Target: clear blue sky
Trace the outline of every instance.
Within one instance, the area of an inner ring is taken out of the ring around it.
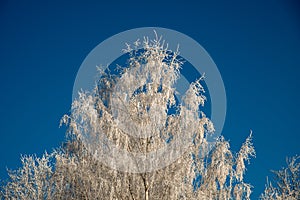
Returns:
[[[96,1],[88,1],[84,3],[52,1],[43,3],[39,1],[14,1],[2,0],[0,4],[0,104],[0,150],[1,154],[0,171],[0,179],[6,179],[6,168],[15,169],[20,165],[20,154],[34,154],[41,155],[45,150],[50,151],[64,140],[65,128],[58,128],[60,117],[69,111],[71,103],[73,85],[77,71],[86,55],[100,42],[115,34],[128,29],[147,26],[158,26],[177,30],[197,40],[209,53],[219,68],[226,88],[228,104],[227,116],[223,134],[230,142],[233,150],[237,150],[252,128],[254,135],[254,143],[258,158],[252,159],[247,171],[246,180],[254,186],[253,200],[263,191],[266,177],[271,175],[270,169],[280,169],[285,163],[285,157],[300,153],[299,108],[300,97],[299,93],[300,79],[300,7],[296,0],[209,1],[164,1],[124,1],[120,3],[113,1],[104,2]]]

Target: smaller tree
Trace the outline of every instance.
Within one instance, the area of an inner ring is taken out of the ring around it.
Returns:
[[[53,170],[51,165],[51,161],[53,158],[53,154],[49,154],[45,153],[41,158],[34,156],[22,156],[21,159],[22,167],[17,170],[13,171],[9,171],[10,181],[3,187],[0,195],[0,199],[51,199],[52,188],[51,187],[52,184],[50,180],[53,173]]]
[[[300,168],[300,164],[299,160],[300,156],[295,156],[287,159],[287,167],[277,171],[272,171],[275,175],[275,180],[276,182],[274,187],[271,182],[267,182],[267,184],[263,194],[259,197],[263,200],[296,200],[300,199]]]

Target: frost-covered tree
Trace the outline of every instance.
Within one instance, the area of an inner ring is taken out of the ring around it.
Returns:
[[[79,93],[79,97],[73,102],[71,114],[63,117],[62,122],[68,125],[68,139],[65,144],[50,155],[46,154],[43,158],[27,157],[22,158],[23,165],[19,170],[10,172],[10,181],[3,187],[2,196],[6,199],[142,199],[148,200],[153,199],[250,199],[251,186],[242,180],[246,169],[245,164],[255,153],[252,143],[252,134],[248,137],[238,153],[234,154],[230,149],[230,145],[223,137],[219,137],[212,148],[206,139],[208,134],[212,134],[214,130],[212,123],[201,110],[205,102],[204,89],[201,84],[202,78],[191,83],[180,104],[176,99],[176,91],[174,84],[178,78],[183,61],[178,58],[179,53],[170,51],[160,37],[156,37],[153,41],[146,38],[141,42],[137,41],[132,46],[128,45],[125,51],[129,55],[128,66],[121,68],[118,74],[100,70],[99,79],[93,91]],[[150,153],[173,144],[175,148],[170,148],[168,152],[152,158]],[[118,157],[111,145],[129,153],[130,157]],[[118,159],[106,163],[103,156],[108,153]]]
[[[272,171],[275,175],[275,183],[274,187],[271,182],[267,182],[267,184],[264,192],[261,196],[261,199],[266,200],[296,200],[300,199],[300,163],[299,161],[300,157],[298,156],[294,156],[294,157],[287,159],[287,167],[283,168],[282,169],[277,171]]]

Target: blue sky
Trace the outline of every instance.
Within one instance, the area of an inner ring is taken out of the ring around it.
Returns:
[[[50,151],[61,144],[64,139],[65,128],[58,128],[60,119],[64,113],[69,112],[72,98],[72,90],[77,71],[83,60],[94,47],[107,38],[122,31],[138,27],[157,26],[177,30],[191,37],[200,43],[215,61],[223,78],[227,95],[227,115],[223,135],[230,141],[232,149],[236,151],[252,129],[257,158],[252,159],[245,178],[254,186],[254,200],[263,190],[266,177],[271,175],[270,169],[280,169],[285,163],[285,157],[300,154],[299,108],[300,97],[299,93],[300,51],[300,7],[296,0],[210,1],[155,1],[108,2],[86,1],[84,3],[51,1],[52,2],[30,1],[23,2],[3,0],[0,4],[0,87],[1,91],[0,106],[0,150],[1,154],[0,171],[0,179],[6,179],[6,167],[13,170],[20,165],[20,154],[34,154],[41,155],[45,150]]]

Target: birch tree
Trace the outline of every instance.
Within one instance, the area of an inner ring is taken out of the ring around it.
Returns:
[[[176,99],[176,90],[174,84],[178,78],[183,62],[179,56],[179,52],[170,51],[162,38],[156,36],[152,41],[145,37],[142,43],[138,41],[124,49],[129,56],[128,66],[120,68],[119,75],[111,73],[107,70],[99,70],[99,79],[93,91],[81,91],[79,96],[72,104],[71,114],[63,116],[62,122],[68,126],[67,140],[65,144],[50,155],[46,154],[42,159],[31,156],[22,158],[23,166],[18,170],[9,173],[11,178],[2,191],[3,198],[9,199],[146,199],[250,199],[251,185],[244,182],[245,164],[255,153],[252,142],[252,134],[248,137],[238,153],[233,153],[228,142],[222,137],[218,138],[214,146],[210,146],[206,136],[214,132],[213,124],[202,110],[206,100],[204,89],[201,84],[203,77],[191,83],[180,103]],[[126,152],[127,158],[119,155],[112,146]],[[159,149],[169,149],[158,156],[152,153]],[[107,161],[107,154],[114,156],[113,160]],[[173,144],[173,148],[167,147]]]

